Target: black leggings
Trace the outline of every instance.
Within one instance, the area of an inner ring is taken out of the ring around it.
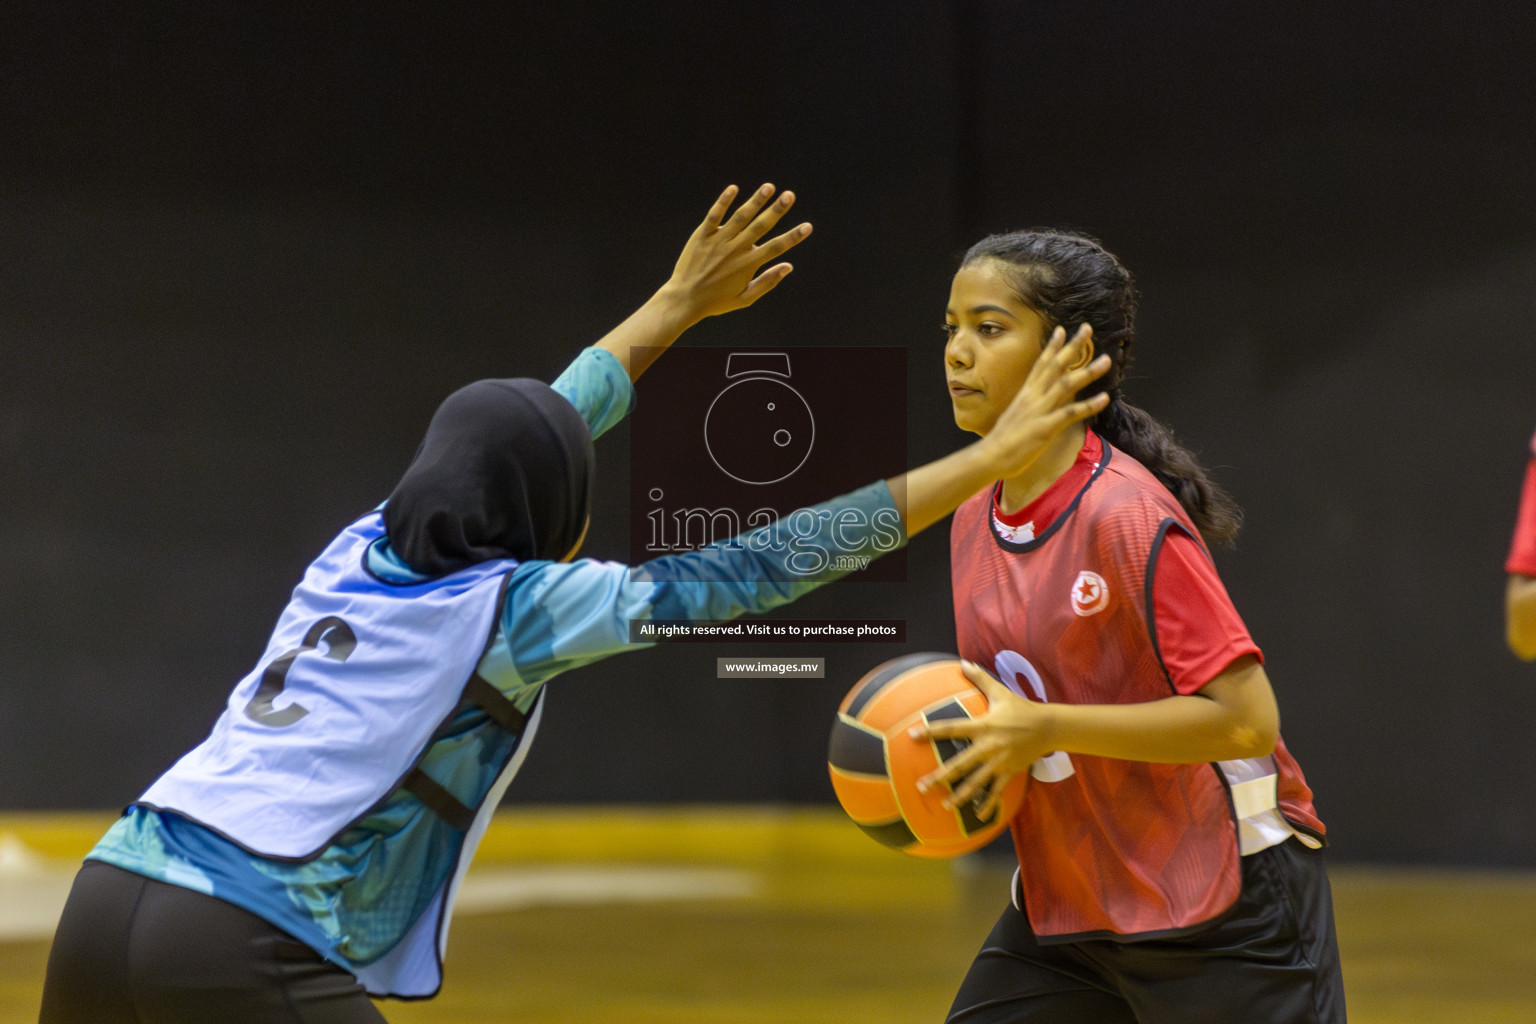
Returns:
[[[39,1024],[382,1024],[384,1019],[354,977],[273,925],[225,901],[184,888],[155,881],[97,861],[88,861],[77,875],[54,939],[47,970]]]

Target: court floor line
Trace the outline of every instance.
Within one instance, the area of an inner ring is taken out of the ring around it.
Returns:
[[[589,865],[489,865],[472,869],[460,887],[455,916],[520,910],[534,907],[752,898],[762,890],[761,880],[755,873],[741,869],[676,865],[593,864]],[[10,834],[0,834],[0,940],[50,939],[68,893],[76,864],[44,857]]]

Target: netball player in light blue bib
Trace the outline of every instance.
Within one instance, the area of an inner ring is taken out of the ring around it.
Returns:
[[[634,378],[687,328],[705,317],[750,306],[792,269],[774,261],[810,234],[808,223],[768,239],[794,198],[766,184],[734,211],[735,187],[722,194],[688,242],[666,286],[597,345],[584,351],[551,387],[526,379],[477,381],[443,401],[410,468],[382,507],[354,522],[307,568],[255,668],[236,686],[210,735],[152,784],[91,852],[75,883],[51,951],[41,1015],[42,1024],[168,1024],[172,1022],[381,1021],[370,997],[425,998],[437,993],[454,895],[488,821],[538,727],[543,684],[559,673],[629,649],[632,619],[719,620],[778,607],[847,571],[796,572],[784,520],[723,544],[635,567],[574,557],[587,528],[593,469],[592,442],[630,411]],[[1109,365],[1057,337],[1018,399],[988,437],[937,462],[818,505],[818,534],[794,538],[830,551],[884,549],[938,520],[986,483],[1031,462],[1060,427],[1098,411],[1099,399],[1075,401],[1075,393]]]

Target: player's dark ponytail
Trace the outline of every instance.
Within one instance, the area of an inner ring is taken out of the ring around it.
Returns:
[[[1241,526],[1241,511],[1231,497],[1214,482],[1192,453],[1177,442],[1170,428],[1123,399],[1120,389],[1131,364],[1131,346],[1135,339],[1136,292],[1132,276],[1119,260],[1089,236],[1040,229],[986,237],[966,253],[963,264],[992,260],[1002,266],[1019,298],[1054,326],[1063,326],[1069,334],[1084,322],[1093,328],[1096,351],[1112,356],[1111,370],[1081,393],[1080,398],[1108,390],[1112,402],[1089,423],[1105,440],[1133,457],[1155,475],[1180,502],[1210,546],[1232,544]]]

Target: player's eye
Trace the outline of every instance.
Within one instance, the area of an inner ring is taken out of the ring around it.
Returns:
[[[990,322],[984,322],[977,327],[978,333],[986,337],[991,337],[996,335],[1002,333],[1004,329],[1002,325]]]
[[[958,330],[958,326],[959,325],[947,322],[942,325],[942,330],[946,337],[953,337]]]

